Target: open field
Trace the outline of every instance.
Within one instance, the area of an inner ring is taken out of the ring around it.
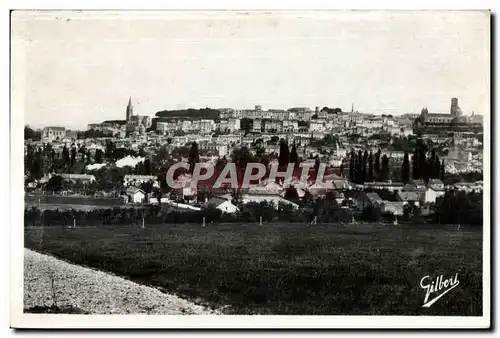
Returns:
[[[87,210],[118,207],[126,206],[121,198],[82,196],[71,196],[49,195],[35,195],[27,194],[25,197],[25,208],[28,208],[39,205],[41,210],[57,210],[55,209],[64,210],[70,209],[81,210]]]
[[[122,227],[108,226],[70,229],[59,227],[25,230],[25,247],[47,253],[74,263],[109,271],[139,283],[156,286],[170,293],[174,293],[202,304],[218,307],[227,305],[227,313],[250,314],[371,315],[482,315],[482,230],[439,226],[336,225],[270,224],[263,225],[225,224],[209,225],[204,228],[197,224],[165,224],[161,225],[147,225],[145,229],[131,226]],[[422,308],[426,291],[420,287],[420,280],[427,275],[434,279],[438,276],[451,277],[457,273],[460,284],[428,308]]]

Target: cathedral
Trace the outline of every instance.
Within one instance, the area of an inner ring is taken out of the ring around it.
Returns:
[[[151,127],[152,123],[151,117],[149,116],[134,115],[133,106],[130,97],[128,104],[126,108],[126,131],[128,135],[133,134],[143,134]]]

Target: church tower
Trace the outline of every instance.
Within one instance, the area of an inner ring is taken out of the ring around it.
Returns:
[[[131,102],[131,98],[129,98],[129,101],[126,110],[126,121],[128,122],[130,121],[132,116],[133,116],[133,107]]]

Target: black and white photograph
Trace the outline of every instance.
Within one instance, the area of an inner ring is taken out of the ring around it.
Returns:
[[[489,328],[491,324],[490,170],[491,125],[490,41],[491,11],[485,10],[197,10],[13,10],[10,15],[11,109],[11,198],[18,211],[12,222],[18,230],[11,254],[11,328]]]

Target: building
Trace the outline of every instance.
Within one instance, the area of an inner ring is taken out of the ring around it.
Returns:
[[[266,202],[271,203],[274,207],[277,210],[280,203],[284,204],[289,205],[294,209],[298,209],[299,208],[298,204],[292,202],[278,195],[266,194],[244,194],[241,199],[243,204],[252,203],[258,203],[266,201]]]
[[[133,186],[134,187],[138,187],[142,184],[147,182],[151,182],[154,188],[155,187],[159,187],[159,184],[158,179],[156,176],[148,175],[125,175],[123,184],[127,187]]]
[[[397,197],[399,201],[403,202],[403,204],[407,204],[412,203],[417,206],[419,206],[419,197],[417,193],[412,191],[398,191],[397,193]]]
[[[239,208],[233,204],[228,200],[220,198],[214,198],[210,199],[205,205],[206,207],[213,208],[220,210],[224,213],[235,213],[239,211]]]
[[[363,193],[358,197],[357,204],[359,210],[362,210],[369,206],[375,207],[379,207],[384,201],[377,193],[373,192],[368,192],[370,193]]]
[[[131,125],[134,126],[134,131],[138,131],[142,128],[147,129],[151,128],[152,124],[152,120],[150,116],[146,116],[134,115],[133,107],[131,102],[131,98],[129,98],[129,100],[128,104],[126,108],[126,118],[127,130],[129,133],[132,132],[132,128],[127,127]]]
[[[387,214],[391,214],[395,216],[402,216],[404,213],[404,202],[398,202],[384,201],[382,205],[381,210],[382,212]]]
[[[418,188],[416,191],[419,196],[419,201],[420,199],[421,204],[430,203],[435,203],[438,196],[437,192],[433,189],[429,187],[425,188]]]
[[[56,174],[60,176],[61,176],[64,181],[71,182],[73,183],[80,182],[84,184],[95,182],[95,177],[94,175],[82,174],[68,174],[62,173],[64,174]]]
[[[127,201],[129,203],[141,203],[145,201],[145,199],[146,195],[144,191],[138,188],[133,187],[129,187],[126,191]]]
[[[41,138],[42,142],[51,142],[57,140],[61,140],[66,137],[66,129],[63,127],[44,127],[42,131]]]
[[[133,116],[133,107],[131,101],[131,97],[129,97],[129,101],[127,106],[126,109],[126,121],[128,122],[130,121],[132,116]]]
[[[434,114],[436,113],[430,114],[427,108],[422,109],[420,116],[414,120],[413,128],[415,132],[427,131],[431,130],[435,132],[459,130],[465,130],[472,131],[471,127],[468,123],[468,118],[463,116],[462,112],[458,104],[458,98],[452,98],[451,101],[449,114],[444,113]],[[480,129],[479,127],[474,124],[475,129]]]
[[[450,114],[454,117],[458,117],[462,116],[462,112],[458,104],[458,98],[453,98],[451,99]]]

